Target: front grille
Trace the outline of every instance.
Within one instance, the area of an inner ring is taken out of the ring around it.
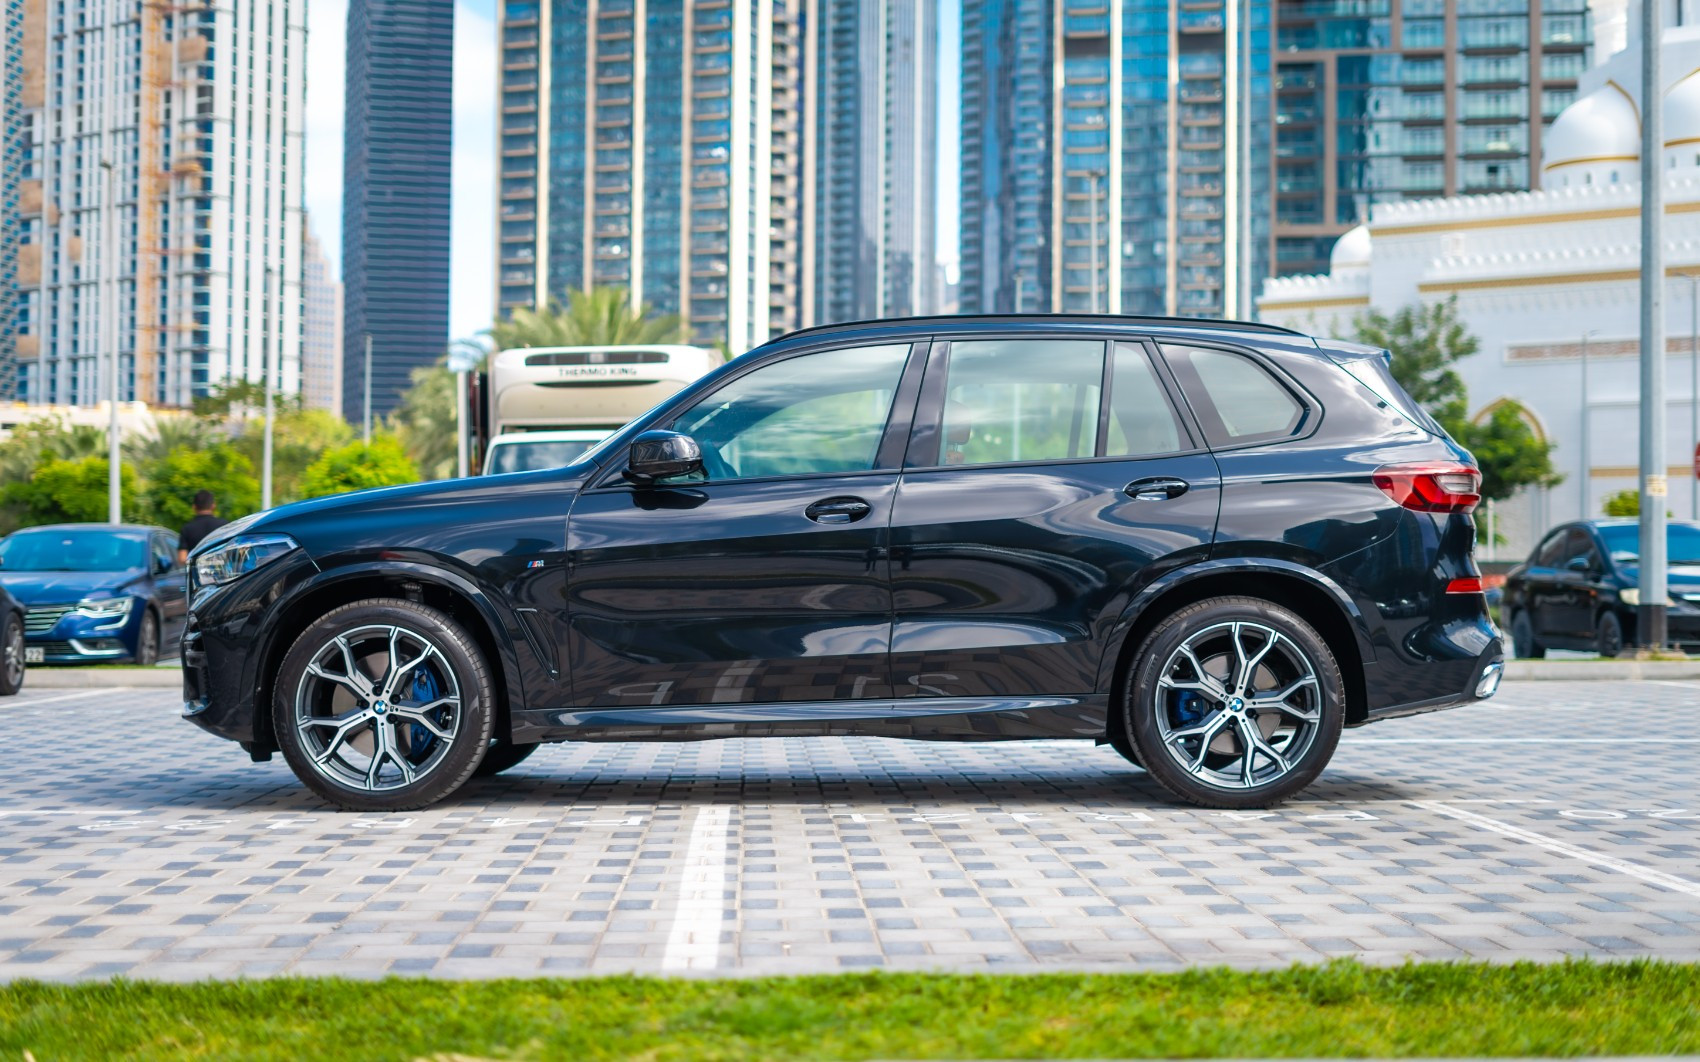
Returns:
[[[25,634],[44,633],[52,629],[66,615],[75,609],[75,605],[36,606],[27,609],[25,619]]]
[[[42,648],[46,657],[61,657],[79,655],[70,642],[65,640],[52,640],[50,641],[32,643],[31,648]]]

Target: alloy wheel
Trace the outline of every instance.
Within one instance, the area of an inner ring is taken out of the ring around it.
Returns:
[[[329,637],[312,655],[295,692],[293,720],[302,748],[319,774],[343,786],[375,793],[407,787],[433,773],[447,756],[464,721],[460,684],[443,651],[430,638],[408,627],[386,624],[361,626]]]
[[[1219,789],[1246,790],[1272,784],[1296,769],[1322,729],[1322,691],[1314,661],[1293,639],[1264,624],[1237,620],[1208,626],[1187,637],[1169,656],[1156,682],[1154,719],[1162,751],[1197,781]]]
[[[16,688],[23,682],[25,667],[25,640],[21,625],[12,622],[7,624],[7,635],[5,644],[3,665],[7,688]]]

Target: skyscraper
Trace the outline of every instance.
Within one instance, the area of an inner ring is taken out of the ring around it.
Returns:
[[[408,385],[411,369],[438,361],[448,342],[454,0],[351,0],[348,6],[343,215],[343,414],[354,423],[361,419],[365,397],[365,340],[372,339],[371,407],[374,418],[391,411]]]
[[[302,286],[303,333],[301,361],[301,393],[306,408],[329,410],[341,415],[343,386],[342,286],[335,278],[319,241],[308,226],[304,232]]]
[[[23,51],[24,0],[0,0],[0,402],[11,402],[16,396],[17,349],[16,340],[17,312],[16,283],[21,227],[18,194],[24,161],[23,104]]]
[[[807,17],[814,59],[808,68],[808,130],[814,188],[808,225],[813,273],[809,324],[935,312],[934,183],[936,142],[937,0],[886,0],[877,4],[852,0],[812,0]]]
[[[506,0],[502,7],[502,41],[498,304],[504,311],[565,299],[569,291],[599,286],[626,287],[635,302],[684,316],[698,342],[725,341],[740,352],[784,325],[787,312],[773,298],[796,287],[798,183],[797,7],[778,0]]]
[[[1372,206],[1413,198],[1524,190],[1539,183],[1530,161],[1540,157],[1542,131],[1576,96],[1577,79],[1587,66],[1592,34],[1588,0],[1381,0],[1349,8],[1294,2],[1281,2],[1277,16],[1276,164],[1276,275],[1324,272],[1335,238],[1368,218]]]
[[[260,381],[267,364],[285,393],[299,387],[304,0],[277,0],[262,8],[236,8],[191,0],[172,6],[131,0],[23,0],[21,118],[15,127],[28,149],[18,189],[18,234],[15,304],[20,397],[36,403],[91,404],[107,397],[112,353],[117,351],[119,399],[182,405],[229,379]]]
[[[1271,22],[1269,0],[970,0],[963,12],[962,177],[962,311],[1013,311],[1148,313],[1223,316],[1250,314],[1252,286],[1267,269]]]

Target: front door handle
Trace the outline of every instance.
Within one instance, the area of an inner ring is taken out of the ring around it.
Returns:
[[[805,511],[806,516],[817,523],[828,524],[846,524],[858,521],[867,516],[872,510],[871,505],[863,499],[852,497],[834,497],[818,501],[810,505]]]
[[[1130,482],[1123,491],[1135,500],[1144,501],[1155,501],[1168,500],[1181,496],[1189,490],[1190,486],[1185,480],[1169,477],[1151,477]]]

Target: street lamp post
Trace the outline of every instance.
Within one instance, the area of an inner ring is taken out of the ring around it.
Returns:
[[[273,268],[268,264],[264,274],[264,297],[266,301],[266,309],[263,316],[264,328],[262,335],[262,362],[264,377],[264,409],[262,459],[261,510],[272,508],[273,488],[273,455],[274,451],[273,416],[274,411],[271,334],[276,325],[272,296]]]
[[[364,383],[363,406],[363,445],[367,447],[371,446],[371,429],[372,417],[371,412],[372,336],[367,332],[364,336]]]
[[[1095,314],[1099,312],[1099,221],[1098,204],[1100,175],[1096,172],[1092,172],[1089,177],[1090,241],[1091,254],[1090,259],[1090,311]]]
[[[105,286],[104,329],[109,335],[109,352],[108,395],[109,405],[108,444],[108,489],[109,493],[108,522],[114,524],[121,523],[121,478],[120,429],[118,412],[120,363],[119,350],[121,331],[118,325],[117,273],[118,259],[114,165],[108,157],[100,163],[104,179],[105,232],[104,237]]]
[[[1642,648],[1661,649],[1667,642],[1667,572],[1666,509],[1668,493],[1666,439],[1666,324],[1664,316],[1665,269],[1663,236],[1665,148],[1663,133],[1661,49],[1663,3],[1642,3],[1642,89],[1641,141],[1640,395],[1640,442],[1639,597],[1637,635]]]
[[[1692,453],[1700,459],[1700,273],[1691,272],[1682,275],[1690,283],[1691,295],[1690,364],[1691,384],[1690,419]],[[1696,472],[1689,490],[1691,501],[1691,520],[1700,521],[1700,472]]]
[[[455,374],[456,388],[457,455],[457,477],[464,478],[469,474],[470,424],[468,405],[468,373],[475,371],[489,352],[489,348],[478,339],[460,339],[451,342],[448,347],[446,360],[448,369]]]
[[[1581,336],[1581,348],[1580,438],[1579,519],[1586,520],[1591,516],[1589,506],[1590,466],[1588,349],[1590,338],[1598,334],[1597,330],[1589,330]]]

